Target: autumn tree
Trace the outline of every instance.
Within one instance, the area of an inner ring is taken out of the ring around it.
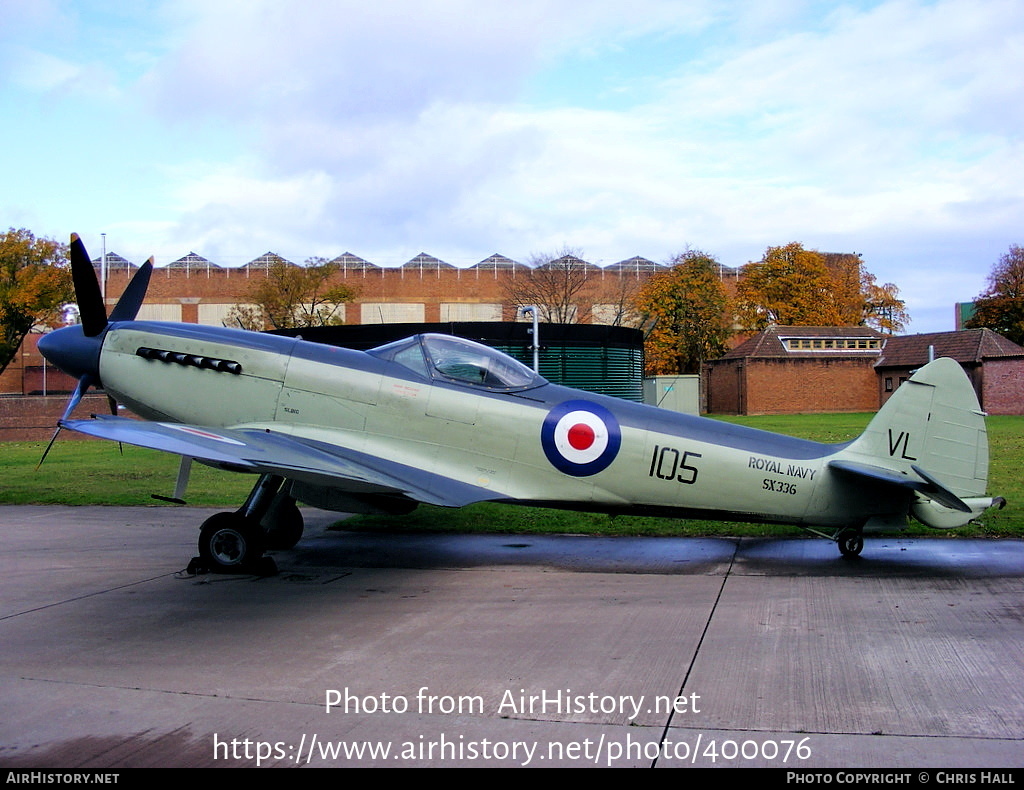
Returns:
[[[594,266],[583,260],[579,251],[571,248],[565,248],[554,254],[533,254],[527,262],[529,269],[517,271],[514,276],[507,279],[503,285],[505,299],[518,309],[535,304],[539,308],[540,320],[552,323],[577,323],[580,319],[579,302],[588,300]]]
[[[698,373],[704,361],[718,357],[727,351],[732,321],[728,295],[718,275],[719,263],[708,254],[695,250],[689,250],[672,258],[670,271],[653,275],[643,286],[634,301],[635,310],[643,317],[645,324],[654,322],[645,340],[645,354],[648,375]]]
[[[817,252],[806,250],[798,242],[784,246],[768,248],[761,262],[746,264],[741,270],[741,276],[737,286],[737,304],[741,321],[746,327],[759,330],[771,325],[831,326],[840,324],[840,317],[833,295],[833,279],[825,264],[824,256]]]
[[[26,335],[36,324],[57,321],[63,306],[74,301],[70,271],[67,265],[67,249],[65,245],[45,238],[36,238],[29,230],[11,228],[0,236],[0,373],[13,360]]]
[[[909,320],[904,301],[899,298],[899,290],[893,283],[877,284],[876,276],[867,270],[860,255],[852,253],[824,253],[825,264],[833,279],[832,293],[841,326],[867,326],[891,334],[904,330]]]
[[[864,298],[864,305],[861,323],[887,334],[895,334],[905,329],[910,319],[904,300],[899,298],[899,288],[892,283],[876,284],[874,275],[869,273],[862,288],[862,294]]]
[[[237,305],[228,313],[228,322],[239,324],[246,329],[261,330],[268,328],[281,329],[334,325],[344,323],[339,314],[339,306],[355,298],[355,292],[347,286],[332,283],[332,279],[340,269],[338,265],[321,258],[310,258],[303,267],[281,260],[273,261],[267,268],[266,277],[255,281],[243,298],[249,304]]]
[[[804,247],[795,242],[784,246],[768,247],[762,261],[744,265],[737,288],[737,306],[741,321],[747,328],[759,330],[771,325],[814,326],[872,326],[882,331],[896,332],[904,328],[909,319],[897,287],[890,283],[878,286],[874,275],[867,271],[859,255],[827,255]]]
[[[975,299],[975,315],[965,324],[969,328],[990,328],[1018,344],[1024,345],[1024,248],[1013,244],[994,266],[989,276],[987,289]]]

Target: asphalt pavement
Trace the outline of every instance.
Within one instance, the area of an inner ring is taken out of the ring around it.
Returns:
[[[600,538],[581,536],[376,536],[325,529],[338,516],[307,510],[307,537],[293,550],[274,553],[281,572],[274,577],[185,575],[202,520],[214,511],[188,508],[8,507],[0,507],[0,767],[98,770],[144,766],[684,766],[810,768],[1021,768],[1024,760],[1024,541],[868,538],[862,558],[842,560],[835,545],[819,539]]]

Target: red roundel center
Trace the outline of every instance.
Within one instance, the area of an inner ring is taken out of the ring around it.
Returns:
[[[567,435],[568,443],[576,450],[584,450],[590,447],[593,443],[595,439],[595,432],[590,426],[583,423],[577,423],[570,428]]]

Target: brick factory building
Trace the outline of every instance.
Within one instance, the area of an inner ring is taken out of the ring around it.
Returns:
[[[345,324],[416,323],[440,323],[466,321],[516,321],[517,308],[509,294],[528,268],[501,255],[492,255],[470,268],[458,268],[422,252],[400,267],[379,267],[347,252],[333,260],[339,267],[336,281],[354,290],[354,300],[339,307],[338,314]],[[138,319],[218,325],[226,324],[231,307],[244,303],[255,279],[265,277],[270,264],[284,259],[269,252],[241,267],[223,268],[194,253],[155,270]],[[588,281],[576,300],[576,319],[581,323],[614,324],[622,312],[622,303],[653,273],[667,268],[638,256],[603,268],[579,261]],[[0,378],[0,394],[23,394],[70,391],[76,384],[69,377],[44,363],[35,346],[40,335],[29,335],[18,356]],[[108,253],[107,297],[108,309],[115,303],[137,267],[114,253]],[[727,276],[735,277],[735,270],[722,267]]]

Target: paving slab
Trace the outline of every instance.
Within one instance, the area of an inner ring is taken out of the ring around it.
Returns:
[[[1024,767],[1024,541],[870,540],[860,561],[841,560],[834,545],[818,540],[615,538],[572,536],[380,536],[326,530],[336,515],[310,511],[307,535],[295,550],[275,554],[281,573],[276,577],[183,576],[201,521],[213,511],[185,508],[0,507],[0,750],[0,767],[71,768],[238,765],[535,766]]]

